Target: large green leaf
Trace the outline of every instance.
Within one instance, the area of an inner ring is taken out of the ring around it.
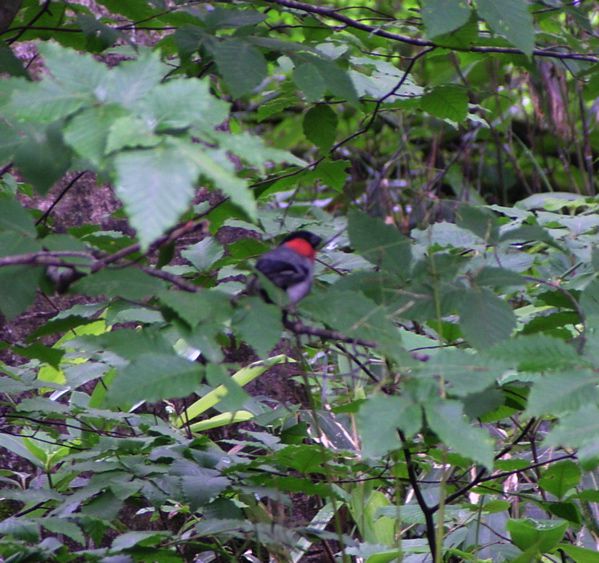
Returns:
[[[155,129],[159,131],[183,129],[193,125],[209,131],[223,122],[228,114],[228,104],[212,96],[209,90],[210,86],[208,81],[195,79],[176,79],[156,86],[146,95],[141,104],[143,114],[147,115],[150,121],[155,124]]]
[[[52,124],[45,129],[41,128],[28,128],[24,141],[17,150],[15,156],[15,164],[24,176],[39,192],[44,193],[48,191],[56,181],[60,179],[68,169],[71,162],[71,152],[64,142],[58,125]]]
[[[142,400],[151,402],[160,400],[187,396],[199,387],[202,373],[200,364],[186,360],[173,354],[166,354],[150,353],[138,357],[120,372],[110,386],[107,396],[108,403],[112,405],[120,405],[131,404]]]
[[[510,306],[488,289],[484,288],[479,290],[475,289],[465,293],[460,315],[460,326],[465,337],[474,348],[483,349],[491,346],[508,338],[516,325],[516,318]]]
[[[453,31],[466,23],[470,17],[471,11],[466,0],[422,0],[422,4],[421,15],[425,26],[427,37],[432,38]]]
[[[321,104],[313,107],[305,114],[303,122],[303,130],[306,137],[316,145],[325,153],[333,144],[335,140],[338,120],[335,112],[327,105]]]
[[[0,231],[11,231],[29,237],[36,237],[36,232],[35,225],[31,216],[19,202],[18,200],[8,194],[4,194],[0,193]]]
[[[121,297],[132,300],[137,301],[154,295],[165,287],[165,282],[149,275],[136,268],[104,269],[94,274],[89,275],[76,282],[72,287],[78,292],[88,295],[104,295],[110,297]]]
[[[524,551],[532,546],[536,546],[539,553],[545,553],[552,550],[561,540],[568,526],[567,521],[557,520],[548,520],[538,521],[530,519],[510,519],[507,523],[507,528],[515,545]]]
[[[560,462],[553,464],[547,469],[543,473],[539,481],[539,485],[546,491],[552,494],[561,500],[566,494],[579,485],[581,478],[581,470],[578,464],[570,460],[565,460]]]
[[[280,308],[274,305],[266,303],[261,299],[257,297],[251,297],[243,300],[240,304],[240,309],[237,311],[233,321],[236,333],[255,350],[260,357],[266,357],[268,353],[280,340],[283,327],[281,322],[282,312]]]
[[[237,39],[227,39],[217,44],[214,49],[214,57],[219,70],[235,97],[240,97],[253,91],[262,81],[265,77],[267,72],[266,62],[263,55],[256,47],[245,41]]]
[[[461,455],[473,460],[492,471],[494,454],[493,442],[487,433],[479,428],[474,428],[466,419],[463,413],[463,407],[461,402],[446,400],[432,403],[425,405],[426,418],[430,427],[439,437],[444,444]]]
[[[326,82],[315,65],[308,63],[302,63],[295,67],[293,74],[293,79],[295,83],[305,95],[308,102],[315,102],[320,100],[326,91]]]
[[[397,431],[399,427],[403,432],[408,440],[421,429],[422,421],[422,414],[420,405],[415,404],[405,397],[382,395],[370,396],[361,406],[357,418],[358,429],[360,434],[362,451],[364,456],[377,459],[401,447],[401,441]]]
[[[198,174],[198,167],[171,145],[163,145],[153,149],[128,151],[117,155],[115,159],[115,165],[117,173],[116,193],[123,202],[132,226],[136,229],[142,247],[147,248],[152,241],[177,222],[178,218],[188,208],[194,193],[194,182]]]
[[[412,256],[410,241],[395,228],[385,224],[380,219],[376,219],[356,210],[351,210],[348,217],[348,231],[350,240],[356,251],[373,264],[384,269],[404,280],[409,276]]]
[[[574,411],[590,402],[595,403],[599,397],[597,386],[599,382],[599,376],[590,371],[586,372],[581,372],[569,370],[563,373],[548,373],[534,383],[530,393],[526,412],[529,416],[552,415],[557,415],[570,411]]]
[[[107,137],[110,129],[114,122],[125,114],[125,110],[115,105],[92,106],[79,113],[71,119],[64,131],[65,142],[80,156],[88,160],[95,166],[100,166],[106,151]]]
[[[435,88],[420,99],[422,109],[434,116],[443,119],[448,119],[457,122],[463,121],[466,117],[468,109],[468,100],[467,91],[462,87],[455,85],[442,85]]]
[[[534,47],[534,31],[532,14],[528,11],[528,2],[525,0],[501,0],[501,2],[494,0],[477,0],[477,10],[479,14],[489,25],[493,31],[503,36],[511,43],[521,50],[527,55],[531,55]]]
[[[581,363],[581,359],[574,348],[561,339],[542,334],[534,334],[518,337],[495,346],[487,352],[489,356],[503,360],[525,371],[538,371],[562,369],[567,366],[573,366]]]

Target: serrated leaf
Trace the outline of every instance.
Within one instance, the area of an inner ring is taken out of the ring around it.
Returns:
[[[11,266],[0,268],[0,311],[7,319],[11,320],[27,309],[34,302],[38,286],[43,272],[42,268],[24,265],[22,266]],[[0,257],[40,251],[41,246],[33,240],[16,233],[7,231],[0,234]]]
[[[342,192],[344,186],[348,175],[347,171],[351,164],[346,160],[325,160],[318,165],[314,170],[309,172],[305,177],[306,181],[310,181],[312,178],[321,180],[324,184],[338,192]]]
[[[110,128],[116,120],[126,112],[119,107],[112,105],[91,107],[79,113],[70,120],[64,131],[64,140],[76,153],[96,166],[100,166],[105,154],[107,138]]]
[[[398,435],[397,428],[401,429],[408,440],[421,429],[422,417],[421,407],[404,397],[377,395],[368,398],[360,407],[357,417],[357,421],[363,455],[370,458],[380,458],[388,453],[401,447],[401,441]]]
[[[324,79],[315,65],[308,63],[302,63],[295,68],[293,74],[293,80],[297,86],[305,94],[307,102],[317,102],[322,98],[326,90],[326,84]]]
[[[135,359],[119,373],[110,386],[106,398],[107,402],[114,406],[134,403],[142,400],[151,402],[161,400],[187,396],[198,388],[201,382],[201,368],[200,364],[186,360],[174,354],[163,354],[151,353],[142,355]]]
[[[328,89],[334,96],[345,100],[354,105],[358,105],[358,95],[349,74],[335,63],[325,59],[315,59],[311,62],[316,65],[321,75],[324,79]]]
[[[424,95],[421,100],[421,106],[423,110],[440,119],[448,119],[455,122],[460,122],[465,119],[468,111],[468,98],[467,91],[462,87],[455,85],[443,85],[435,88],[430,92]]]
[[[303,131],[306,137],[324,152],[328,151],[335,141],[336,136],[338,119],[336,113],[327,105],[316,105],[309,110],[305,115],[303,121]]]
[[[136,268],[121,269],[112,270],[108,269],[104,269],[96,273],[84,277],[73,284],[73,289],[86,295],[105,295],[109,297],[121,297],[135,301],[149,297],[154,295],[165,287],[165,282],[149,275]]]
[[[377,342],[385,353],[395,357],[401,355],[402,351],[400,334],[386,315],[386,309],[360,293],[331,289],[327,291],[314,291],[301,302],[300,308],[312,317],[341,332],[346,335]],[[351,302],[351,307],[346,306]]]
[[[348,216],[348,232],[350,240],[357,252],[374,265],[398,276],[403,279],[407,278],[410,272],[412,255],[410,241],[395,228],[378,219],[373,218],[357,210],[351,210]]]
[[[130,148],[153,147],[157,145],[161,142],[161,138],[153,133],[145,120],[131,115],[127,115],[117,119],[109,125],[108,138],[107,136],[105,151],[106,154],[125,148]]]
[[[85,537],[78,525],[63,518],[46,516],[37,520],[45,529],[55,534],[63,534],[72,540],[82,545],[85,545]]]
[[[217,44],[214,49],[214,58],[219,70],[235,97],[240,97],[253,91],[262,81],[266,77],[267,71],[266,62],[261,52],[255,47],[249,43],[238,39],[228,39]]]
[[[123,202],[131,223],[136,230],[143,249],[147,249],[151,242],[162,234],[168,228],[175,224],[180,216],[189,206],[194,194],[194,182],[198,174],[198,167],[174,147],[163,145],[150,150],[135,150],[118,154],[114,160],[117,173],[116,193]]]
[[[0,194],[0,231],[10,231],[25,236],[34,238],[37,234],[34,222],[31,216],[19,202],[18,200],[8,194]]]
[[[95,59],[92,55],[64,47],[53,41],[49,41],[39,44],[39,51],[44,59],[44,64],[54,79],[58,83],[67,91],[82,94],[94,94],[97,88],[108,73],[107,67]]]
[[[257,211],[256,202],[252,193],[248,188],[246,181],[239,178],[233,173],[231,163],[224,151],[205,152],[196,145],[184,142],[172,143],[179,152],[179,160],[186,158],[196,166],[201,174],[211,180],[217,188],[221,190],[252,219],[256,218]]]
[[[479,355],[460,350],[441,350],[418,370],[419,374],[442,377],[450,394],[454,396],[463,397],[480,392],[490,387],[505,370],[504,363],[497,361],[493,361]]]
[[[581,480],[581,468],[573,461],[565,460],[560,462],[553,464],[547,469],[543,473],[539,481],[540,487],[552,494],[561,500],[568,492],[578,486]]]
[[[487,351],[488,356],[509,362],[524,371],[535,371],[554,370],[579,364],[581,360],[575,349],[561,339],[539,334],[518,337],[497,345]]]
[[[534,31],[532,14],[528,11],[528,3],[524,0],[501,0],[501,3],[494,0],[477,0],[477,10],[479,14],[489,25],[494,32],[504,36],[508,41],[521,50],[527,55],[531,56],[534,46]]]
[[[595,404],[586,404],[578,410],[565,415],[560,420],[559,424],[551,430],[546,439],[545,443],[550,446],[579,447],[592,442],[597,442],[597,436],[599,436],[599,407]]]
[[[253,10],[242,10],[227,8],[216,6],[205,16],[204,23],[210,28],[215,29],[233,27],[241,27],[251,25],[257,25],[266,19],[266,14]]]
[[[480,290],[470,290],[465,293],[460,315],[460,326],[465,337],[472,346],[479,349],[483,349],[494,345],[509,337],[516,325],[516,318],[510,306],[488,289],[484,288]]]
[[[568,371],[564,373],[548,373],[534,383],[529,396],[526,412],[527,416],[556,415],[575,410],[590,402],[596,402],[599,396],[597,388],[599,377],[590,371],[586,372]]]
[[[164,74],[169,70],[163,66],[158,52],[145,51],[140,54],[138,59],[121,63],[109,73],[98,89],[96,94],[100,101],[107,103],[116,103],[128,108],[135,108],[141,99],[147,95],[160,84]]]
[[[229,318],[231,311],[231,298],[226,294],[217,290],[207,290],[197,294],[191,294],[186,292],[174,291],[162,292],[159,296],[162,302],[193,328],[200,323],[209,321],[217,323],[222,322]]]
[[[58,124],[53,124],[44,129],[33,129],[28,131],[23,142],[15,153],[15,164],[27,180],[41,193],[46,193],[57,180],[61,178],[68,169],[71,162],[71,152],[64,143]]]
[[[229,104],[211,95],[209,82],[205,80],[193,79],[176,79],[158,85],[148,93],[143,100],[141,111],[154,123],[156,131],[176,129],[183,129],[193,125],[209,131],[213,129],[224,121],[228,114]]]
[[[261,299],[257,297],[244,299],[241,303],[241,307],[237,312],[233,323],[236,333],[248,344],[253,348],[260,357],[267,357],[268,353],[280,340],[283,328],[282,321],[282,312],[280,308],[274,305],[266,303]]]
[[[431,38],[453,31],[466,23],[470,17],[471,11],[466,0],[422,0],[422,5],[421,14],[426,31],[426,35]]]
[[[490,471],[493,467],[494,452],[492,440],[486,432],[469,424],[464,416],[462,403],[446,400],[425,405],[426,419],[431,428],[439,437],[444,444],[459,454],[475,461],[484,466]]]
[[[215,262],[224,256],[224,250],[221,244],[211,237],[206,237],[206,238],[182,251],[181,256],[190,262],[200,272],[208,270]]]
[[[4,164],[13,159],[13,155],[24,140],[15,128],[13,128],[10,124],[0,121],[0,164]]]

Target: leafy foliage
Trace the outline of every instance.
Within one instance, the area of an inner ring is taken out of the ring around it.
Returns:
[[[0,9],[0,193],[0,311],[6,323],[0,332],[1,454],[0,559],[8,561],[324,560],[407,561],[596,561],[599,465],[597,179],[598,17],[594,3],[463,0],[301,3],[284,0],[213,3],[98,0],[94,5],[24,0]],[[254,259],[295,229],[310,229],[326,241],[316,264],[313,292],[284,315],[274,289],[271,304],[246,291]]]

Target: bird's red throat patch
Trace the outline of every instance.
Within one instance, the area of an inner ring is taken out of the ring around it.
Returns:
[[[316,251],[309,242],[301,238],[296,238],[285,242],[283,246],[291,249],[301,255],[314,261],[316,255]]]

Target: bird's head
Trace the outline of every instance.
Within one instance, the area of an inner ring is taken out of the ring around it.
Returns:
[[[315,259],[317,249],[322,242],[322,238],[309,231],[303,230],[299,230],[291,233],[282,240],[281,245],[282,246],[292,249],[299,254],[312,260]]]

